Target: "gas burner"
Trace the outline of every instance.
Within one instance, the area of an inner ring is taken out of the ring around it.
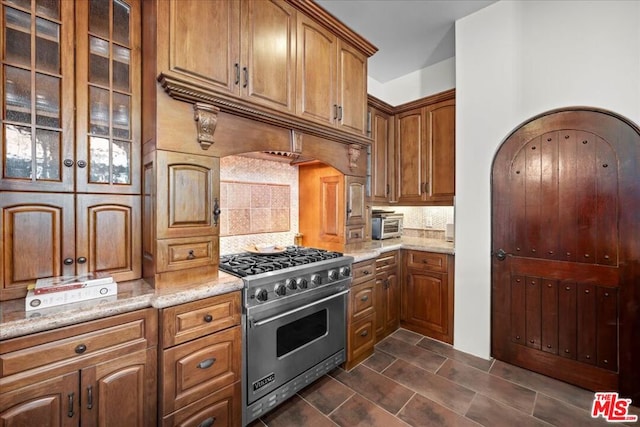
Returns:
[[[251,276],[263,273],[331,259],[342,257],[342,253],[324,250],[324,249],[291,246],[286,248],[284,252],[273,254],[259,254],[248,252],[221,256],[219,268],[228,273],[241,277]]]

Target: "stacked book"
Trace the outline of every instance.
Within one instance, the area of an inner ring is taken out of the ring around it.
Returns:
[[[35,284],[29,285],[25,303],[25,310],[27,311],[46,308],[98,298],[117,295],[117,284],[110,275],[102,273],[87,273],[89,274],[74,276],[62,276],[38,279]]]

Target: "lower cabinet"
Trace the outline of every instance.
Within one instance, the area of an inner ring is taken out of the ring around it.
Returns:
[[[403,275],[401,313],[401,326],[405,328],[432,338],[451,344],[453,343],[453,275],[454,261],[452,255],[409,250],[405,250],[403,254],[404,263]]]
[[[400,321],[400,285],[398,275],[398,267],[399,251],[394,251],[381,254],[376,260],[376,295],[375,304],[376,326],[376,341],[379,341],[393,332],[399,327]]]
[[[156,402],[157,388],[156,377],[157,311],[153,308],[138,311],[26,336],[3,341],[0,346],[0,363],[2,375],[0,379],[0,418],[2,425],[95,426],[156,426]]]
[[[240,292],[234,292],[168,308],[161,310],[162,349],[159,359],[160,384],[159,415],[164,426],[239,426],[241,422],[241,361]]]
[[[352,282],[348,306],[347,321],[347,360],[345,364],[345,369],[349,370],[373,354],[376,335],[375,330],[375,311],[374,306],[376,298],[375,267],[375,259],[352,264]]]

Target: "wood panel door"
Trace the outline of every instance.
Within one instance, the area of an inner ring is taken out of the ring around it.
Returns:
[[[0,277],[0,300],[23,298],[27,292],[27,285],[39,278],[75,274],[76,270],[75,257],[75,217],[74,198],[73,194],[4,192],[0,201],[0,228],[2,232],[0,240],[0,257],[2,264],[2,273]]]
[[[392,148],[389,141],[393,139],[389,132],[393,130],[393,118],[388,114],[371,107],[370,111],[371,131],[372,144],[371,163],[372,170],[371,173],[372,177],[371,188],[371,202],[387,203],[392,196],[391,191],[392,176],[394,171],[393,164]]]
[[[396,117],[396,135],[397,175],[398,181],[396,184],[398,191],[398,204],[422,202],[427,178],[425,174],[426,155],[427,147],[423,137],[425,137],[423,129],[424,122],[422,118],[422,109],[417,109],[398,114]]]
[[[339,41],[338,46],[338,92],[337,96],[338,110],[338,120],[337,124],[340,129],[361,135],[365,134],[366,126],[367,100],[367,57],[345,42]]]
[[[425,107],[425,114],[428,149],[427,155],[428,159],[427,183],[426,188],[427,200],[438,201],[449,201],[452,205],[455,192],[455,99],[450,99]]]
[[[365,224],[365,217],[367,213],[366,208],[366,178],[353,176],[345,176],[346,198],[346,220],[345,225],[350,226],[348,225]]]
[[[606,391],[617,390],[637,403],[640,396],[640,341],[637,336],[640,325],[637,307],[640,302],[640,214],[640,130],[632,124],[606,112],[582,110],[567,110],[549,113],[531,120],[509,136],[495,157],[492,178],[492,250],[492,351],[494,357],[592,390]]]
[[[119,195],[100,195],[78,194],[77,199],[76,231],[77,251],[77,274],[84,274],[90,272],[103,272],[111,274],[117,282],[136,279],[141,276],[141,201],[140,196]]]
[[[242,94],[255,102],[287,112],[294,112],[295,108],[294,102],[296,73],[296,9],[282,0],[244,0],[242,4],[241,62],[242,66],[241,86]]]

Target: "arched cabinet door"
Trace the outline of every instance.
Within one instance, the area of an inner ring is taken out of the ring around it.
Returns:
[[[74,198],[72,194],[5,192],[3,192],[0,202],[0,227],[2,231],[0,243],[0,259],[2,263],[2,272],[0,276],[0,300],[23,298],[26,294],[28,284],[33,283],[39,278],[75,274],[76,269],[75,254]]]
[[[627,397],[640,398],[640,375],[636,368],[640,362],[640,346],[636,337],[640,319],[630,307],[637,306],[640,300],[636,285],[640,279],[640,273],[636,267],[640,261],[640,184],[640,129],[608,112],[585,110],[561,110],[541,115],[524,124],[507,138],[495,156],[492,175],[492,252],[492,353],[497,358],[593,390],[618,390]]]

